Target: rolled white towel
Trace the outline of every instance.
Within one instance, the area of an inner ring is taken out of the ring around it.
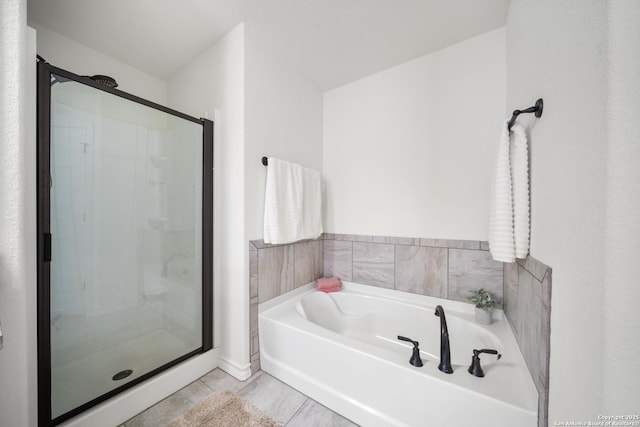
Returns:
[[[513,200],[511,176],[510,143],[510,135],[506,121],[503,126],[498,152],[498,156],[496,166],[492,180],[490,222],[489,231],[489,241],[490,251],[495,261],[505,262],[515,262],[515,252],[513,212]]]
[[[513,204],[513,219],[515,250],[515,258],[525,259],[529,253],[530,211],[528,163],[529,159],[528,154],[527,136],[522,126],[514,125],[511,130],[511,161]]]

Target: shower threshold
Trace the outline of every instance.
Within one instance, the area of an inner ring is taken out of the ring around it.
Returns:
[[[159,329],[88,355],[77,358],[52,368],[52,413],[54,418],[59,416],[87,402],[87,397],[96,398],[106,393],[198,348],[189,344],[172,333],[164,329]],[[125,377],[115,380],[114,375],[125,371],[132,371]]]

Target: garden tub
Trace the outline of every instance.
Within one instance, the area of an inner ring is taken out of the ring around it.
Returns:
[[[343,281],[342,291],[329,293],[318,292],[312,283],[263,303],[259,307],[259,334],[261,366],[263,370],[338,413],[363,426],[537,426],[537,392],[507,321],[499,309],[494,312],[495,321],[490,325],[479,325],[474,320],[474,307],[470,304],[352,283]],[[433,314],[438,304],[444,308],[448,325],[453,373],[446,374],[437,369],[440,359],[440,318]],[[492,354],[481,354],[481,361],[485,377],[475,377],[468,372],[474,349],[495,349],[503,356],[499,359]],[[412,344],[397,340],[398,334],[419,341],[423,367],[411,366]]]

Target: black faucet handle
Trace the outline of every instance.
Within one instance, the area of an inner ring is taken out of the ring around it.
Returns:
[[[501,353],[500,355],[497,350],[491,349],[482,349],[480,350],[474,349],[471,364],[468,369],[468,372],[473,375],[479,377],[484,377],[484,373],[480,363],[479,355],[483,353],[492,354],[496,354],[498,361],[501,357]]]
[[[419,346],[419,342],[417,341],[415,341],[407,337],[397,335],[397,339],[403,341],[410,342],[415,346],[413,347],[417,347]]]
[[[403,336],[398,335],[397,338],[398,340],[410,342],[412,343],[414,347],[413,348],[412,355],[409,362],[412,365],[416,367],[422,367],[423,363],[420,356],[419,343],[419,342]]]
[[[479,354],[483,353],[492,354],[496,354],[498,360],[500,359],[502,355],[497,352],[499,351],[492,349],[484,349],[478,350],[474,349],[473,352],[474,356],[479,356]]]

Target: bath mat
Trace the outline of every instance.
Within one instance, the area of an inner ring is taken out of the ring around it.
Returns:
[[[246,401],[231,391],[225,390],[216,392],[207,398],[197,404],[186,412],[169,423],[164,427],[208,427],[213,426],[236,427],[278,427],[277,423],[262,413]]]

